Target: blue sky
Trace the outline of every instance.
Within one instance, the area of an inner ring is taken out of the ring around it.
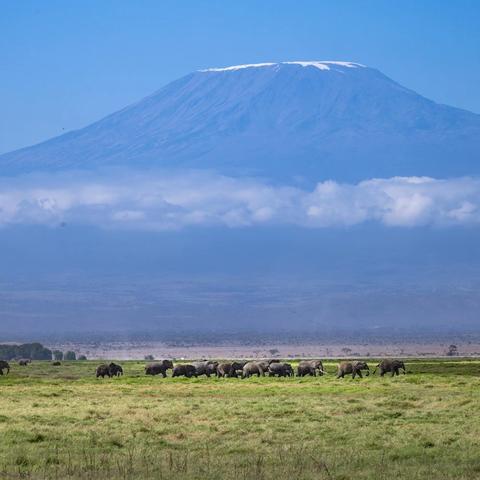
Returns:
[[[42,1],[13,0],[0,3],[0,103],[3,107],[0,122],[0,153],[31,144],[87,124],[148,94],[170,81],[193,70],[213,66],[269,61],[316,59],[336,59],[357,61],[377,68],[404,85],[432,99],[480,113],[480,2],[476,1],[328,1],[183,1],[149,1],[135,2],[118,0]]]

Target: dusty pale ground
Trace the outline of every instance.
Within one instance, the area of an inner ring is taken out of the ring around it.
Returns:
[[[79,354],[84,354],[90,359],[111,359],[128,360],[143,359],[148,355],[152,355],[157,358],[193,359],[208,358],[258,358],[272,357],[289,358],[314,357],[327,358],[350,357],[376,357],[391,356],[414,357],[437,357],[445,355],[451,342],[458,346],[458,354],[462,356],[480,356],[480,342],[461,342],[452,338],[451,341],[408,343],[354,344],[350,343],[310,344],[282,344],[240,345],[236,344],[206,345],[170,345],[160,342],[138,342],[84,343],[61,343],[45,345],[50,348],[64,351],[72,350]]]

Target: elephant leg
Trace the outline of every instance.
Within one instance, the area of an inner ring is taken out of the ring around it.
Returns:
[[[394,377],[396,373],[395,369],[392,369],[391,373],[391,377]]]
[[[383,370],[384,369],[380,370],[380,375],[382,378],[385,374],[385,371]]]

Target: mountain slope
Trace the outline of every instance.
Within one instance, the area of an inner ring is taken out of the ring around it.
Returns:
[[[347,62],[291,62],[241,66],[195,72],[169,84],[152,95],[91,125],[31,147],[0,156],[0,167],[5,174],[42,170],[52,171],[73,168],[94,169],[107,166],[211,168],[225,173],[261,175],[281,179],[305,177],[315,180],[329,178],[348,181],[377,176],[426,175],[441,177],[480,173],[480,115],[435,103],[401,86],[374,69]]]

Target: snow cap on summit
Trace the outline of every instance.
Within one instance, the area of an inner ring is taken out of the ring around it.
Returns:
[[[199,71],[204,72],[210,72],[233,71],[249,68],[255,68],[268,67],[280,65],[298,65],[304,67],[314,67],[323,70],[330,70],[334,67],[337,66],[349,68],[366,68],[366,66],[359,63],[343,61],[287,61],[287,62],[248,64],[225,67],[204,69]]]

